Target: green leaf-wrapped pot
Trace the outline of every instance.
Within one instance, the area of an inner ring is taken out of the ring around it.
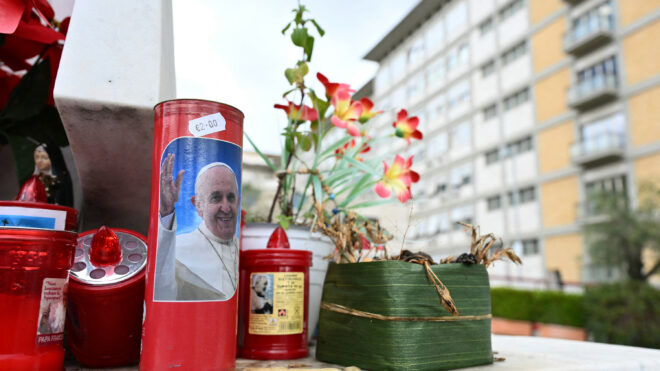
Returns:
[[[449,290],[460,314],[456,318],[444,309],[432,284],[427,278],[424,266],[400,261],[379,261],[377,262],[330,265],[325,279],[319,325],[319,332],[316,356],[321,361],[372,370],[437,370],[459,368],[492,363],[490,290],[487,272],[483,265],[445,264],[432,266],[433,271]]]

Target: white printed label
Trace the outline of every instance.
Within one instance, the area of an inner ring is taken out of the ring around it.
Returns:
[[[197,137],[202,136],[213,133],[223,131],[226,129],[226,122],[224,117],[219,113],[215,113],[210,115],[205,116],[189,121],[189,129],[190,133]]]
[[[56,210],[36,208],[18,207],[8,206],[6,207],[0,207],[0,227],[14,227],[39,228],[57,230],[65,230],[66,211],[62,210]]]
[[[68,279],[49,278],[45,278],[43,282],[41,296],[37,333],[37,345],[41,345],[62,344],[66,311],[65,304],[64,287],[66,286]]]

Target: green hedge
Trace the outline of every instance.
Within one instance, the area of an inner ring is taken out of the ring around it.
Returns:
[[[585,323],[585,313],[581,295],[550,291],[519,290],[507,288],[492,288],[491,292],[492,312],[493,316],[508,319],[530,321],[580,327],[584,327]]]
[[[645,283],[637,282],[622,282],[611,284],[606,284],[589,288],[585,291],[584,302],[588,312],[586,323],[587,330],[592,334],[595,341],[602,342],[654,348],[660,349],[660,291]]]

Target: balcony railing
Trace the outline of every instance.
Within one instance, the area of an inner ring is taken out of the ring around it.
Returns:
[[[616,74],[610,73],[600,74],[592,78],[577,83],[570,87],[568,94],[568,105],[574,108],[581,110],[592,108],[597,105],[613,100],[617,97],[618,79]]]
[[[563,37],[563,48],[566,53],[572,54],[577,56],[585,54],[613,40],[614,36],[614,28],[613,23],[610,18],[602,16],[592,18],[580,25],[569,30]]]
[[[592,166],[619,159],[623,157],[625,148],[624,137],[621,133],[609,132],[592,137],[586,138],[573,144],[571,148],[571,157],[574,163],[584,166]]]

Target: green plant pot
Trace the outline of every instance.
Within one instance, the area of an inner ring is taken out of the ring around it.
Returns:
[[[324,283],[316,357],[321,361],[373,370],[435,370],[459,368],[492,363],[490,286],[487,273],[483,265],[448,264],[432,266],[433,271],[449,290],[459,312],[459,317],[454,317],[441,305],[435,289],[427,278],[425,269],[422,265],[397,261],[381,261],[377,262],[350,264],[330,264]],[[347,314],[337,310],[337,305],[362,312]],[[369,314],[384,316],[375,318]]]

